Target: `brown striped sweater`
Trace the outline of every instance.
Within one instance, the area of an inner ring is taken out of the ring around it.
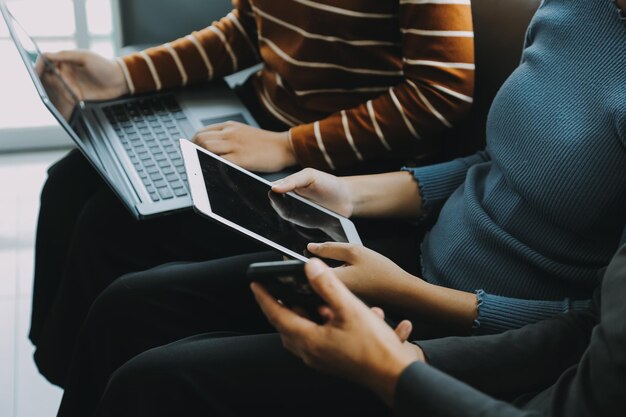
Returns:
[[[451,126],[467,112],[472,101],[474,82],[474,50],[470,0],[233,0],[234,10],[218,22],[178,40],[119,59],[133,94],[187,85],[227,75],[262,61],[263,69],[255,75],[254,85],[260,102],[273,117],[290,126],[290,138],[299,164],[327,170],[353,166],[362,161],[393,157],[422,156],[431,152],[438,133]]]

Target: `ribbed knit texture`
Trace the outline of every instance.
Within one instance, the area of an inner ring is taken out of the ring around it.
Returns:
[[[439,214],[438,221],[422,245],[423,276],[431,283],[471,292],[481,290],[477,332],[493,332],[521,326],[585,304],[571,301],[588,299],[598,282],[597,271],[608,263],[624,236],[626,220],[626,25],[618,16],[610,0],[546,0],[530,24],[522,63],[502,87],[494,102],[488,119],[487,152],[445,164],[412,170],[420,183],[427,210],[432,215]],[[436,212],[449,195],[441,211]],[[461,171],[468,166],[464,179]]]

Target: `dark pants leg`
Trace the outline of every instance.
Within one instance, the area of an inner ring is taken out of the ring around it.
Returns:
[[[164,265],[145,272],[129,274],[120,278],[102,293],[93,304],[80,335],[65,388],[65,393],[59,413],[60,416],[84,416],[91,415],[112,372],[134,356],[146,350],[197,334],[216,331],[231,331],[245,333],[263,333],[272,331],[253,298],[245,272],[250,263],[282,259],[276,252],[266,252],[199,263],[185,264],[180,263]]]
[[[250,292],[245,274],[248,264],[258,261],[280,259],[280,254],[268,253],[245,255],[199,263],[184,264],[180,263],[161,266],[145,272],[130,274],[118,279],[96,299],[80,332],[65,389],[60,416],[89,416],[111,373],[134,356],[148,349],[201,333],[220,331],[233,331],[247,334],[271,331]],[[407,270],[414,270],[416,262],[419,237],[412,233],[402,234],[392,228],[379,226],[368,228],[369,234],[375,237],[373,246],[379,245],[382,252],[396,261]],[[407,231],[405,224],[402,232]]]
[[[100,189],[106,185],[84,157],[77,150],[73,150],[48,170],[48,178],[41,193],[41,206],[39,214],[35,248],[35,267],[31,323],[31,327],[29,336],[34,345],[38,344],[43,324],[58,290],[78,218],[86,202]]]
[[[244,238],[209,220],[203,218],[191,211],[139,222],[130,215],[108,188],[102,188],[91,198],[80,214],[67,259],[67,264],[56,297],[43,327],[35,355],[35,360],[41,373],[56,385],[63,385],[78,332],[94,299],[117,278],[129,272],[140,271],[168,262],[181,261],[200,261],[220,258],[241,253],[257,252],[266,248],[254,241]]]
[[[197,336],[145,352],[127,363],[113,375],[96,413],[97,416],[116,417],[200,416],[291,417],[295,416],[310,417],[389,416],[391,411],[373,394],[354,384],[313,371],[284,349],[277,334],[232,337]]]

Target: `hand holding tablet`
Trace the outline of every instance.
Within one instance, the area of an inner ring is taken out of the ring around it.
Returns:
[[[309,242],[318,242],[331,241],[362,244],[354,225],[349,219],[309,201],[294,193],[279,194],[272,191],[272,183],[229,162],[185,140],[181,140],[181,148],[187,172],[194,208],[199,213],[282,252],[286,255],[306,262],[308,258],[306,247]]]

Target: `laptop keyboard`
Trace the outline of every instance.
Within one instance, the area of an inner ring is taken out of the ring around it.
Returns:
[[[167,200],[188,195],[188,187],[187,178],[180,150],[179,141],[183,134],[179,124],[187,119],[173,95],[164,97],[151,98],[105,107],[104,113],[115,131],[153,201]]]

